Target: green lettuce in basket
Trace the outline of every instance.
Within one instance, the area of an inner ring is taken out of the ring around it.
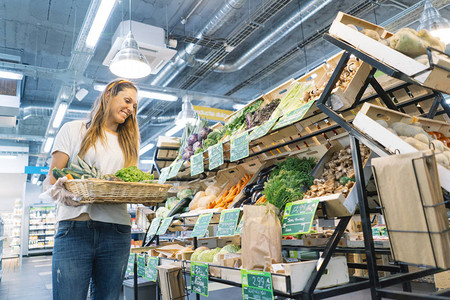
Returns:
[[[124,168],[120,170],[115,173],[115,176],[127,182],[140,182],[142,181],[153,180],[155,175],[144,172],[135,166],[131,166],[131,167]]]

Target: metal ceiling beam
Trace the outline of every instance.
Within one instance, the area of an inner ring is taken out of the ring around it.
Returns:
[[[42,136],[26,135],[8,134],[0,134],[0,140],[6,140],[25,141],[42,142],[46,139]]]

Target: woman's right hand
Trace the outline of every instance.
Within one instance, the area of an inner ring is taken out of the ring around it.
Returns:
[[[51,185],[50,180],[50,176],[47,176],[43,183],[45,194],[49,196],[57,203],[64,204],[64,205],[76,207],[84,204],[79,203],[80,199],[81,201],[81,197],[70,192],[64,187],[64,183],[67,181],[67,177],[62,177],[57,180],[55,184]]]

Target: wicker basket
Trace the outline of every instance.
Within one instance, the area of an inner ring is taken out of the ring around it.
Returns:
[[[75,179],[73,180],[66,180],[65,185],[66,189],[71,192],[82,197],[80,203],[89,204],[93,203],[98,204],[119,204],[123,203],[136,204],[143,204],[149,206],[162,202],[166,199],[168,190],[172,186],[165,184],[144,183],[112,181],[93,179]]]

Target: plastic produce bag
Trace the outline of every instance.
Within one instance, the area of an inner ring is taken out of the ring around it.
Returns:
[[[278,218],[275,206],[269,204],[266,206],[254,206],[246,205],[244,206],[242,238],[242,269],[259,270],[263,270],[267,260],[270,260],[275,263],[282,263],[281,249],[282,231],[280,221]]]

